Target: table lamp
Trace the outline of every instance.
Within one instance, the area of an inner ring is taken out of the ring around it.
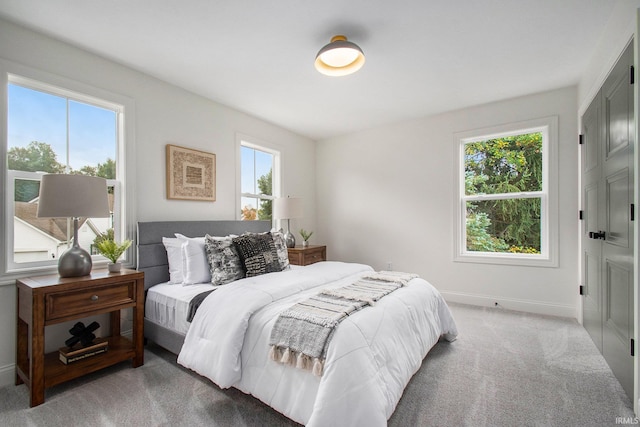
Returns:
[[[47,218],[73,218],[74,228],[73,245],[59,257],[58,266],[58,272],[61,277],[78,277],[90,274],[92,266],[92,259],[90,254],[79,246],[78,237],[78,222],[80,217],[94,218],[110,216],[108,201],[106,179],[92,176],[61,174],[47,174],[42,176],[40,188],[37,216]]]
[[[298,218],[303,216],[303,207],[301,198],[276,198],[274,201],[274,219],[287,219],[287,233],[284,235],[287,247],[291,248],[295,247],[295,237],[290,231],[290,227],[289,220],[292,218]]]

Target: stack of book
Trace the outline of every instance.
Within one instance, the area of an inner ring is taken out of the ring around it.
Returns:
[[[83,346],[63,347],[59,349],[59,357],[60,361],[67,364],[104,353],[108,350],[108,341],[102,338],[98,338],[91,344],[87,346]]]

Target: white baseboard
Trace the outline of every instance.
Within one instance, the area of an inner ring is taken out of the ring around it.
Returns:
[[[576,318],[576,307],[569,305],[556,304],[543,302],[491,296],[462,293],[458,292],[440,291],[440,292],[447,302],[452,302],[487,307],[496,307],[497,302],[497,307],[505,309],[532,313],[572,318]]]
[[[11,364],[0,367],[0,387],[2,387],[15,384],[15,364]]]

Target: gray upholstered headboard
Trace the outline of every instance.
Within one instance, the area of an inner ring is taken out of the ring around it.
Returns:
[[[245,232],[265,232],[271,229],[271,221],[249,221],[222,220],[218,221],[168,221],[138,222],[137,231],[137,270],[145,272],[145,290],[152,286],[169,280],[169,271],[166,251],[162,241],[162,237],[175,237],[175,233],[179,233],[189,237],[199,237],[208,234],[214,236],[225,236],[231,234],[241,234]]]

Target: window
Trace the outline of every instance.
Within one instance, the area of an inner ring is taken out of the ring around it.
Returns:
[[[245,220],[272,220],[272,207],[273,201],[278,194],[279,172],[279,163],[280,155],[279,151],[241,140],[240,145],[240,169],[241,173],[240,180],[241,191],[240,202],[240,219]]]
[[[455,260],[462,261],[547,266],[557,266],[556,251],[557,243],[556,222],[557,215],[555,159],[557,154],[557,118],[549,118],[476,131],[455,134],[458,146],[457,167],[458,190],[456,200],[456,209],[458,218]]]
[[[71,219],[55,218],[40,218],[36,217],[40,180],[43,173],[68,173],[106,177],[111,214],[111,218],[80,218],[79,245],[94,255],[92,244],[96,236],[112,228],[118,241],[128,237],[124,221],[124,199],[123,140],[123,105],[16,75],[8,75],[7,86],[7,138],[6,145],[7,161],[6,200],[8,216],[5,226],[7,232],[6,271],[52,266],[56,264],[58,256],[72,244],[73,226]],[[95,259],[103,259],[96,254]]]

